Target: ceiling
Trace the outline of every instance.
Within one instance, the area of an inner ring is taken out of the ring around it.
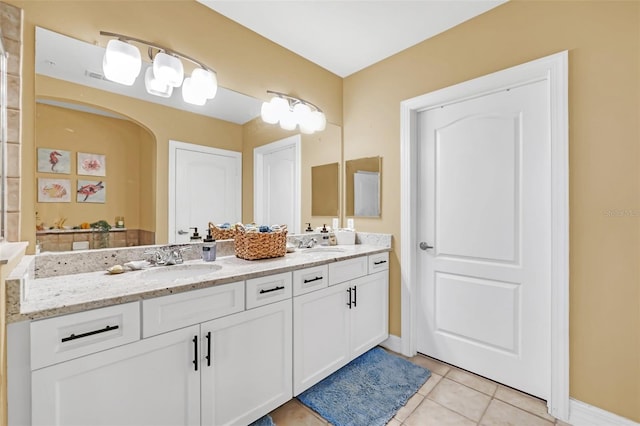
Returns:
[[[274,1],[270,0],[196,0],[204,5],[341,77],[345,77],[427,39],[502,4],[508,0],[380,0],[376,1],[348,0],[337,1],[321,0]]]

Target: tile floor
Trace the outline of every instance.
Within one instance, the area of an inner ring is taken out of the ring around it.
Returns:
[[[433,373],[430,378],[395,416],[386,426],[442,426],[449,425],[472,426],[476,425],[487,426],[499,425],[504,426],[539,426],[568,425],[563,422],[555,419],[547,413],[545,402],[528,395],[419,354],[409,360],[428,369]],[[294,398],[287,403],[270,413],[277,426],[328,426],[327,422],[317,414]]]

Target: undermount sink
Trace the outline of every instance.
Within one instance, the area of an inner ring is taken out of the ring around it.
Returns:
[[[304,248],[303,253],[341,253],[345,252],[345,249],[341,248],[333,247],[315,247],[313,248],[305,249]]]
[[[208,275],[221,269],[221,266],[217,264],[181,264],[183,265],[163,266],[154,267],[143,271],[141,275],[142,279],[152,279],[173,280]]]

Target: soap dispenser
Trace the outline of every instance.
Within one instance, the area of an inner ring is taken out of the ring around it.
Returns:
[[[198,232],[198,228],[196,227],[192,228],[188,228],[194,230],[194,232],[190,237],[190,241],[193,242],[201,241],[201,237]]]
[[[203,241],[202,250],[202,260],[207,262],[216,260],[216,240],[212,237],[210,228],[207,235]]]
[[[330,241],[329,232],[327,228],[326,229],[326,224],[323,224],[323,227],[320,232],[322,233],[322,240],[320,244],[323,246],[327,246],[330,245]]]

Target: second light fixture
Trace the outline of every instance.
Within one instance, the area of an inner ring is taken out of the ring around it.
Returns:
[[[281,128],[285,130],[295,130],[298,125],[301,133],[310,134],[315,132],[324,130],[326,126],[326,118],[324,113],[315,105],[307,101],[282,93],[268,90],[267,93],[275,95],[269,102],[263,102],[261,110],[261,117],[263,121],[272,124],[279,123]]]

